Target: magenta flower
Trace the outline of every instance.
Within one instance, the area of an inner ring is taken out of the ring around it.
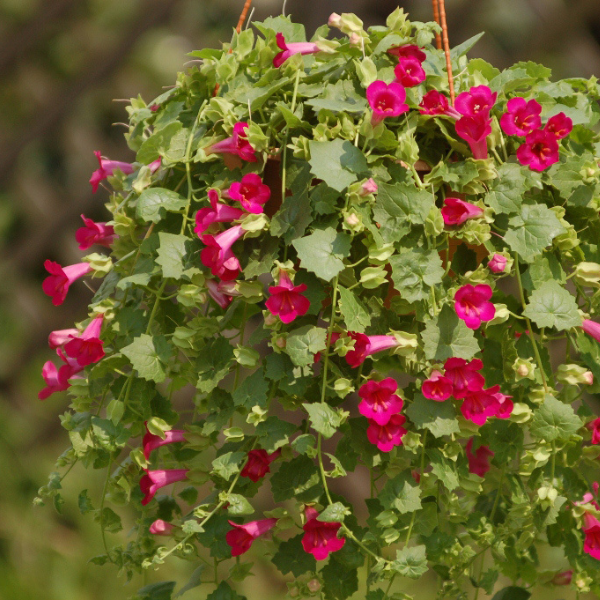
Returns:
[[[491,134],[491,119],[488,118],[487,113],[479,113],[474,116],[464,116],[457,121],[455,125],[456,133],[468,143],[475,159],[488,159],[487,136]]]
[[[584,319],[582,325],[583,331],[600,343],[600,323],[588,319]]]
[[[302,294],[307,288],[307,284],[302,284],[298,286],[294,286],[285,270],[280,270],[278,285],[269,287],[269,292],[271,295],[265,303],[267,309],[274,315],[278,315],[282,322],[287,324],[295,320],[298,316],[302,316],[306,314],[310,307],[310,301]]]
[[[592,438],[591,443],[595,445],[600,444],[600,416],[593,421],[588,424],[588,426],[592,431]]]
[[[492,272],[496,273],[500,273],[504,272],[507,264],[507,258],[500,254],[495,253],[488,262],[487,266]]]
[[[81,335],[72,339],[65,344],[64,348],[66,355],[72,359],[76,360],[79,366],[84,367],[90,364],[97,362],[103,358],[105,354],[103,348],[103,341],[99,339],[104,316],[101,314],[92,320]]]
[[[394,82],[387,85],[384,81],[376,80],[367,87],[366,97],[370,106],[373,111],[372,122],[374,126],[386,118],[395,117],[409,110],[409,106],[405,103],[406,97],[406,92],[403,86],[398,83]]]
[[[247,139],[246,129],[248,128],[248,122],[239,122],[234,125],[232,136],[214,144],[204,150],[206,154],[215,153],[229,154],[237,156],[243,160],[249,162],[257,162],[258,159],[253,148]]]
[[[463,92],[457,96],[455,103],[455,107],[458,112],[464,116],[469,117],[474,117],[481,116],[487,118],[491,109],[496,102],[497,92],[492,93],[489,87],[482,85],[476,87],[472,87],[469,91]]]
[[[69,341],[75,337],[79,336],[80,334],[79,330],[75,328],[71,328],[69,329],[52,331],[49,336],[48,341],[49,346],[52,350],[62,346]]]
[[[211,297],[220,307],[224,309],[228,307],[232,300],[232,296],[224,292],[221,284],[224,282],[219,282],[219,284],[216,280],[210,279],[206,280],[206,284],[208,292]]]
[[[382,335],[368,336],[361,333],[348,331],[347,335],[355,341],[354,349],[348,352],[345,357],[347,362],[351,367],[355,368],[362,364],[367,357],[375,353],[380,352],[398,346],[398,342],[394,336],[390,335]]]
[[[405,87],[413,87],[421,83],[426,79],[426,75],[419,60],[412,57],[402,57],[393,71],[398,82]]]
[[[572,582],[573,570],[566,570],[568,571],[561,572],[556,574],[551,581],[552,584],[558,586],[568,585]]]
[[[550,131],[544,130],[535,130],[526,136],[525,142],[518,148],[516,153],[518,161],[522,165],[529,165],[530,169],[536,171],[541,172],[555,163],[559,161],[559,146],[556,137]]]
[[[284,35],[281,33],[277,33],[276,38],[277,45],[282,51],[275,56],[273,60],[273,66],[278,68],[289,58],[293,55],[298,53],[304,55],[316,53],[320,51],[319,47],[314,43],[307,42],[291,43],[286,43]]]
[[[516,136],[525,136],[534,130],[538,129],[541,125],[541,119],[540,115],[542,110],[541,106],[537,101],[533,99],[526,102],[521,96],[508,101],[507,106],[507,112],[501,116],[500,123],[501,127],[507,135]]]
[[[74,377],[77,372],[75,368],[67,364],[61,366],[59,370],[51,361],[47,361],[43,366],[42,371],[42,376],[46,385],[38,394],[39,400],[44,400],[56,392],[64,391],[70,387],[68,380]]]
[[[96,193],[100,182],[108,177],[113,175],[115,170],[119,170],[125,174],[131,174],[135,169],[133,165],[129,163],[104,159],[101,156],[101,151],[93,151],[98,160],[100,167],[95,171],[94,171],[89,181],[92,186],[93,193]]]
[[[245,553],[249,550],[254,540],[271,530],[277,522],[277,518],[270,518],[261,520],[253,521],[243,525],[238,524],[230,520],[228,522],[234,528],[227,533],[225,537],[226,543],[232,548],[232,558]]]
[[[588,512],[584,512],[584,524],[583,531],[585,535],[583,551],[599,561],[600,559],[600,523],[597,518]]]
[[[411,44],[406,45],[393,47],[387,50],[387,53],[397,57],[399,59],[411,58],[417,60],[420,64],[426,60],[426,55],[417,45]]]
[[[366,196],[370,194],[375,194],[378,190],[378,186],[374,179],[370,178],[362,184],[359,194],[361,196]]]
[[[145,494],[140,504],[145,506],[151,501],[158,490],[163,487],[186,479],[188,469],[173,469],[169,470],[152,470],[154,471],[145,470],[146,474],[142,476],[139,483],[141,491]]]
[[[573,127],[572,119],[568,117],[562,112],[561,112],[549,119],[544,129],[547,132],[552,134],[558,140],[565,138],[572,131]]]
[[[248,459],[240,474],[243,477],[247,477],[254,482],[256,482],[270,472],[270,464],[280,456],[282,450],[278,450],[270,454],[262,449],[257,449],[248,451]]]
[[[509,418],[512,413],[514,406],[512,400],[512,396],[505,395],[498,391],[492,393],[496,399],[498,403],[498,408],[495,416],[500,419],[505,419]]]
[[[396,414],[391,416],[389,421],[384,425],[380,425],[369,418],[369,425],[367,429],[367,437],[370,442],[378,447],[381,452],[390,452],[395,446],[402,445],[402,437],[408,432],[401,426],[405,423],[406,419],[403,415]]]
[[[361,414],[379,425],[386,425],[390,420],[393,415],[398,413],[403,408],[403,400],[395,393],[398,388],[397,382],[393,379],[389,377],[379,382],[370,380],[361,386],[358,393],[362,399],[357,408]]]
[[[195,218],[196,224],[194,230],[198,236],[202,236],[213,223],[222,222],[229,222],[240,219],[245,213],[241,209],[229,206],[219,202],[219,196],[216,190],[212,189],[208,191],[208,196],[211,206],[202,208],[197,211]]]
[[[440,402],[444,401],[452,395],[453,391],[453,383],[438,370],[434,370],[428,379],[423,382],[421,390],[422,394],[427,398]]]
[[[57,263],[46,259],[44,266],[51,275],[45,279],[42,284],[42,288],[45,294],[52,297],[52,303],[56,306],[60,305],[64,302],[70,286],[76,280],[92,271],[92,266],[88,263],[77,263],[63,268]]]
[[[239,261],[231,249],[234,243],[243,236],[245,232],[241,225],[237,225],[215,236],[208,234],[201,236],[201,240],[206,246],[201,253],[201,262],[210,269],[213,275],[225,281],[229,281],[237,278],[241,269]]]
[[[142,440],[144,456],[148,461],[152,451],[160,447],[168,444],[185,442],[185,431],[181,430],[169,430],[165,432],[165,437],[163,440],[160,436],[153,434],[146,428],[146,433]]]
[[[473,329],[478,329],[483,321],[487,322],[493,319],[495,315],[495,305],[489,301],[492,296],[492,289],[489,285],[481,284],[474,286],[468,284],[461,287],[455,294],[455,309],[458,317],[464,320],[468,328]]]
[[[309,506],[305,510],[306,522],[302,529],[306,532],[302,539],[302,544],[305,552],[312,554],[316,560],[325,560],[331,552],[335,552],[341,549],[345,543],[345,538],[338,538],[337,533],[341,527],[341,523],[331,522],[322,522],[317,520],[318,513],[314,508]]]
[[[269,199],[271,195],[271,191],[269,187],[263,183],[261,177],[254,173],[243,176],[241,182],[233,182],[227,193],[229,198],[240,202],[245,210],[254,214],[259,214],[263,212],[263,206]]]
[[[473,473],[483,478],[490,468],[490,459],[494,456],[494,452],[491,451],[488,446],[482,445],[478,447],[473,455],[472,449],[474,437],[471,437],[466,445],[466,454],[468,461],[468,468],[470,473]]]
[[[419,106],[419,110],[421,114],[430,115],[443,115],[448,116],[454,119],[458,119],[462,116],[454,108],[450,106],[448,100],[445,95],[435,90],[431,90],[425,94]]]
[[[489,417],[494,416],[498,416],[498,413],[502,414],[503,408],[496,394],[498,393],[500,388],[496,385],[491,388],[467,392],[461,406],[461,411],[465,419],[469,420],[480,426],[484,425]]]
[[[453,391],[452,395],[457,399],[463,398],[468,392],[481,390],[485,384],[484,376],[477,372],[483,368],[482,360],[474,359],[468,363],[463,358],[448,358],[444,366],[445,372],[445,377],[451,381],[453,387]]]
[[[161,519],[158,519],[153,522],[149,528],[149,533],[153,535],[157,535],[166,536],[170,535],[175,526],[171,523],[165,521]]]
[[[87,218],[82,213],[81,217],[85,226],[77,230],[75,236],[81,250],[86,250],[95,244],[101,245],[109,247],[114,241],[116,237],[113,226],[101,222],[97,223],[92,220]]]
[[[449,197],[444,199],[444,205],[441,210],[445,225],[450,226],[460,225],[470,219],[477,218],[483,214],[483,209],[473,204],[457,198]]]

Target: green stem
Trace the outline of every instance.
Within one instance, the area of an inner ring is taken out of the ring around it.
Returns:
[[[396,576],[395,572],[390,580],[390,581],[382,599],[382,600],[386,600],[388,597],[392,586]]]
[[[322,379],[321,402],[324,403],[327,384],[327,379],[329,363],[329,353],[331,342],[337,307],[338,281],[338,276],[336,276],[333,283],[333,287],[331,311],[331,315],[327,333],[326,344],[326,351],[324,359]]]
[[[319,469],[323,484],[324,489],[329,505],[333,504],[333,503],[327,483],[326,473],[325,473],[322,455],[322,434],[318,432],[317,443],[317,449]]]
[[[103,545],[105,552],[108,557],[110,562],[112,562],[112,558],[110,556],[106,540],[105,532],[104,519],[103,513],[109,480],[110,480],[111,470],[113,460],[111,455],[107,469],[107,476],[105,480],[102,492],[102,495],[99,512],[100,516],[100,520],[101,534]]]
[[[426,444],[428,431],[426,428],[423,438],[423,446],[421,454],[420,467],[420,472],[419,489],[421,486],[421,482],[423,478],[424,474],[425,466],[425,460]],[[416,511],[413,511],[407,534],[405,541],[406,546],[409,542],[411,537],[416,515]]]
[[[547,394],[549,390],[543,365],[537,344],[533,332],[530,320],[524,315],[528,329],[536,361],[540,370],[543,386]],[[518,256],[516,252],[514,255],[515,261],[515,268],[519,290],[520,298],[523,310],[526,310],[526,304],[523,287],[521,279]]]

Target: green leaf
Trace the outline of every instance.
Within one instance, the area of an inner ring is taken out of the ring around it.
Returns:
[[[455,465],[452,461],[444,457],[440,450],[436,449],[430,449],[426,452],[432,466],[432,471],[450,492],[459,487],[460,484]]]
[[[314,273],[323,280],[330,281],[344,269],[343,259],[349,255],[351,243],[351,237],[344,233],[338,233],[332,227],[324,230],[317,230],[309,236],[294,240],[292,244],[295,248],[303,267]]]
[[[523,166],[513,163],[505,163],[498,168],[498,178],[493,181],[491,185],[491,190],[485,197],[485,203],[492,207],[496,213],[516,214],[520,212],[524,194],[531,186],[532,182],[528,179]]]
[[[420,393],[416,393],[413,401],[407,409],[406,412],[411,422],[419,429],[428,429],[437,438],[447,435],[458,433],[460,429],[456,417],[456,413],[454,407],[451,402],[438,402],[427,399]]]
[[[547,394],[541,407],[536,410],[532,420],[530,429],[533,436],[546,442],[567,441],[583,426],[583,422],[575,413],[571,405],[566,404],[556,399],[553,395]]]
[[[561,196],[568,200],[577,188],[584,184],[581,171],[588,167],[595,167],[596,163],[592,154],[587,152],[580,156],[562,156],[560,162],[556,163],[549,168],[548,173],[548,177],[552,186],[559,190]]]
[[[547,206],[539,204],[523,204],[520,215],[512,217],[509,222],[510,227],[505,236],[505,242],[527,262],[532,262],[544,249],[550,245],[555,237],[566,231],[554,213]]]
[[[343,415],[343,411],[337,410],[324,403],[305,403],[303,405],[309,415],[311,425],[317,432],[322,434],[326,438],[332,437],[336,432],[339,427],[345,420],[347,413]]]
[[[304,551],[301,541],[304,534],[300,534],[287,541],[282,542],[272,559],[273,564],[277,567],[282,574],[292,573],[296,578],[309,571],[313,572],[316,571],[316,561],[312,555]]]
[[[199,391],[207,393],[215,389],[219,383],[229,371],[234,355],[233,348],[227,339],[223,337],[219,337],[214,340],[209,342],[203,349],[194,367],[198,373],[198,379],[196,386]]]
[[[294,240],[302,236],[305,232],[308,225],[312,222],[311,205],[307,191],[305,190],[298,196],[294,195],[285,198],[279,211],[273,217],[271,223],[271,232],[273,236],[283,237],[285,244],[289,244]]]
[[[176,212],[182,210],[187,204],[187,199],[176,192],[165,188],[148,188],[142,192],[137,201],[136,210],[136,216],[144,221],[157,223],[166,216],[166,212]]]
[[[109,451],[113,451],[123,447],[130,438],[130,431],[122,425],[115,425],[112,421],[95,416],[91,418],[93,435],[98,445],[104,449]]]
[[[106,507],[101,511],[102,517],[101,519],[99,510],[95,516],[95,520],[98,522],[102,522],[105,531],[112,533],[117,533],[123,530],[121,519],[110,507]]]
[[[164,381],[166,377],[165,367],[170,357],[170,347],[166,339],[162,336],[157,336],[153,337],[147,334],[143,334],[138,337],[129,345],[125,347],[120,351],[128,358],[134,369],[138,372],[139,376],[149,381],[160,383]]]
[[[179,133],[182,128],[182,123],[178,121],[174,121],[156,131],[142,143],[137,153],[136,158],[142,164],[147,165],[154,161],[166,153],[170,146],[173,138]]]
[[[256,428],[256,434],[260,439],[260,446],[269,453],[273,452],[289,443],[289,436],[293,434],[298,428],[298,426],[283,420],[279,417],[271,416],[264,421],[258,424]]]
[[[325,522],[342,522],[347,515],[351,514],[351,512],[345,505],[340,502],[335,502],[325,508],[317,518],[318,521]]]
[[[206,564],[200,564],[192,573],[189,579],[187,584],[180,588],[173,598],[178,598],[184,594],[188,591],[197,587],[202,584],[202,575],[206,567]]]
[[[445,272],[439,254],[434,251],[415,248],[390,257],[390,263],[392,267],[392,278],[395,288],[402,296],[406,300],[411,303],[426,298],[429,293],[428,287],[440,283]]]
[[[475,35],[458,45],[452,48],[451,53],[451,57],[454,62],[460,57],[466,54],[485,34],[485,31]]]
[[[231,588],[227,582],[221,581],[217,588],[210,594],[206,598],[206,600],[246,600],[246,597],[238,594]]]
[[[410,474],[402,473],[392,479],[388,480],[385,485],[380,494],[379,499],[383,507],[387,509],[397,509],[401,514],[413,512],[421,508],[421,502],[420,498],[421,492],[419,485],[414,480]]]
[[[347,569],[337,561],[334,554],[327,565],[322,569],[320,573],[323,578],[324,588],[324,595],[326,600],[346,600],[352,596],[358,589],[358,580],[357,569]]]
[[[233,400],[235,406],[243,406],[250,412],[254,406],[266,407],[269,384],[265,379],[263,374],[262,367],[244,380],[232,394]]]
[[[176,585],[176,581],[167,581],[163,582],[160,582],[148,585],[137,591],[137,600],[171,600],[172,593]]]
[[[527,600],[531,597],[531,593],[525,589],[521,587],[514,586],[510,586],[501,590],[495,594],[492,600]]]
[[[247,499],[243,495],[237,494],[230,494],[226,497],[229,504],[227,509],[229,514],[237,516],[244,515],[248,515],[254,513],[254,509]]]
[[[428,568],[427,566],[426,549],[425,544],[411,547],[405,547],[401,550],[397,550],[396,557],[391,566],[392,570],[402,576],[414,579],[417,579],[427,572]]]
[[[522,275],[523,287],[530,292],[539,287],[546,282],[553,280],[562,284],[566,283],[566,275],[558,259],[552,253],[549,252],[537,257],[529,266],[527,270]]]
[[[386,243],[400,240],[411,231],[411,227],[415,225],[423,225],[434,203],[434,196],[429,192],[418,189],[411,185],[405,184],[389,184],[381,183],[379,187],[373,214],[375,221],[381,225],[380,233]]]
[[[184,270],[183,264],[186,254],[185,244],[188,239],[185,235],[177,235],[160,231],[159,236],[160,244],[157,253],[156,263],[160,265],[164,277],[178,279],[182,277]]]
[[[342,315],[346,324],[347,330],[364,333],[366,328],[371,324],[371,318],[369,313],[363,304],[353,292],[341,286],[338,287],[340,295],[339,306]]]
[[[231,530],[231,525],[229,524],[227,515],[223,514],[216,514],[204,524],[204,531],[196,534],[196,537],[201,544],[210,549],[210,556],[219,559],[231,559],[231,548],[227,543],[225,537],[227,533]]]
[[[227,481],[241,470],[242,463],[246,457],[246,453],[242,452],[228,452],[213,460],[212,464],[213,468],[213,471]]]
[[[534,291],[529,298],[529,302],[523,314],[540,327],[554,327],[560,331],[581,326],[582,320],[575,298],[563,287],[556,281],[547,281]]]
[[[322,180],[330,187],[340,192],[357,180],[359,174],[367,174],[368,166],[363,153],[350,142],[337,138],[332,141],[322,142],[310,141],[309,145],[311,157],[309,161],[312,173],[318,178]]]
[[[466,326],[463,321],[459,319],[454,309],[448,305],[444,305],[439,315],[428,321],[421,335],[424,343],[424,351],[427,359],[441,362],[452,357],[461,358],[467,360],[471,359],[480,349],[473,331]]]
[[[304,502],[316,501],[320,496],[323,490],[320,481],[319,471],[312,460],[305,455],[301,455],[281,465],[278,472],[271,477],[271,485],[273,496],[275,502],[282,502],[289,499],[294,498],[299,501]]]
[[[241,104],[245,107],[249,107],[251,111],[257,110],[263,106],[265,102],[279,90],[289,84],[289,80],[285,79],[279,79],[265,86],[257,86],[250,84],[237,86],[234,90],[231,97],[235,101]]]
[[[414,527],[414,533],[427,537],[431,535],[438,525],[439,520],[438,517],[438,507],[436,502],[425,502],[423,505],[421,510],[416,513]]]
[[[321,108],[335,112],[362,113],[367,109],[367,101],[357,93],[351,80],[338,80],[334,85],[328,85],[322,93],[316,98],[306,101],[305,104],[313,107],[317,113]]]
[[[86,489],[79,493],[78,500],[78,505],[81,515],[86,514],[94,509],[92,502],[88,494],[88,490]]]
[[[286,346],[286,350],[295,366],[307,366],[313,364],[315,354],[325,349],[327,332],[325,328],[308,325],[292,331],[288,336]]]

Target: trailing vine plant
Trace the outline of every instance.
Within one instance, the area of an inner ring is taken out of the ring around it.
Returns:
[[[178,557],[199,567],[178,594],[204,583],[209,600],[241,598],[233,588],[253,570],[245,554],[254,544],[288,580],[290,597],[407,599],[406,578],[436,577],[440,598],[478,598],[480,591],[513,600],[527,599],[535,586],[551,585],[600,594],[600,509],[597,503],[600,420],[593,411],[600,387],[600,270],[599,87],[595,79],[550,80],[550,69],[528,61],[501,71],[481,59],[466,59],[478,35],[450,51],[457,100],[449,99],[445,54],[430,45],[439,28],[435,23],[410,22],[399,8],[382,25],[365,30],[356,15],[335,15],[307,43],[304,28],[285,17],[270,18],[236,34],[223,48],[194,51],[195,64],[151,104],[132,98],[126,140],[136,159],[132,164],[102,158],[90,181],[94,189],[111,184],[108,223],[86,219],[75,235],[82,251],[105,245],[111,254],[92,253],[70,267],[47,260],[44,290],[58,306],[79,277],[102,278],[85,319],[74,328],[50,333],[49,343],[59,356],[44,365],[42,399],[67,389],[72,402],[61,420],[71,442],[39,497],[61,507],[61,480],[75,463],[107,472],[101,498],[82,490],[78,507],[98,520],[106,551],[91,562],[114,564],[129,577]],[[176,581],[146,585],[137,598],[171,598]],[[134,534],[118,546],[115,536],[135,512]],[[550,568],[541,549],[553,547],[558,559]],[[262,487],[265,508],[256,515],[255,497]],[[333,27],[342,37],[328,38]]]

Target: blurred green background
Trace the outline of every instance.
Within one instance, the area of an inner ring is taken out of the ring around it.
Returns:
[[[87,563],[89,558],[102,552],[97,523],[79,515],[75,501],[81,487],[75,480],[83,473],[76,468],[65,481],[65,504],[61,516],[51,507],[34,508],[31,501],[69,441],[57,418],[69,404],[65,395],[56,395],[43,403],[38,401],[42,364],[53,356],[46,343],[49,331],[72,326],[73,321],[83,317],[90,293],[79,283],[61,307],[54,307],[41,289],[46,257],[64,264],[78,262],[81,254],[73,237],[82,213],[99,221],[106,218],[102,204],[108,199],[106,190],[92,196],[88,178],[97,165],[93,150],[117,160],[130,161],[134,158],[123,140],[125,105],[117,100],[141,95],[148,102],[174,82],[176,72],[184,67],[187,52],[229,40],[244,0],[0,0],[0,361],[0,600],[117,600],[131,597],[144,583],[141,576],[127,585],[111,566],[101,568]],[[535,60],[553,68],[555,77],[600,75],[600,0],[446,0],[451,44],[455,45],[483,30],[488,33],[472,52],[502,69],[519,60]],[[334,12],[356,12],[368,25],[381,23],[399,3],[414,20],[431,20],[431,3],[427,0],[287,0],[287,13],[306,24],[309,35]],[[281,577],[256,554],[257,574],[242,590],[253,600],[283,598],[286,586]],[[194,566],[175,560],[159,572],[149,572],[148,582],[175,578],[183,582]],[[254,20],[281,13],[283,0],[254,0]],[[536,597],[547,600],[575,598],[572,592],[548,590]],[[90,497],[98,498],[102,482],[86,474]],[[203,585],[183,597],[205,598],[211,588]],[[548,556],[548,568],[560,568],[557,557]],[[418,597],[423,600],[430,598],[421,582]]]

